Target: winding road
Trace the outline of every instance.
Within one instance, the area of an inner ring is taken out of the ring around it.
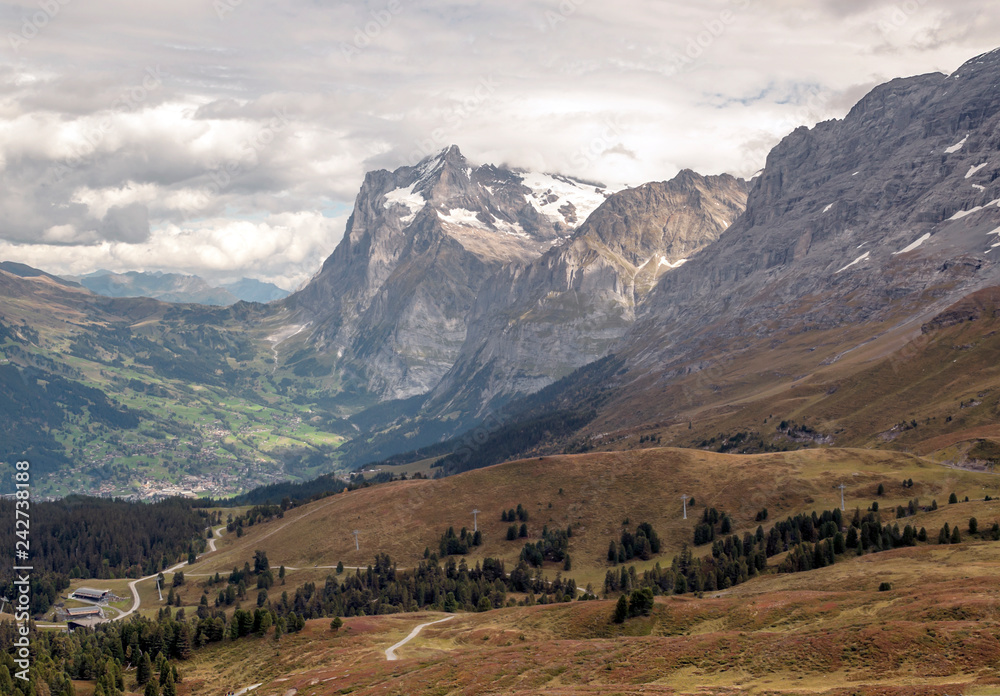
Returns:
[[[137,587],[137,583],[156,578],[160,573],[152,575],[137,579],[130,582],[128,586],[133,596],[133,603],[130,609],[109,620],[114,621],[119,621],[124,619],[136,612],[140,608],[141,600]],[[216,538],[224,533],[226,526],[222,526],[214,530],[213,538],[208,540],[208,549],[203,553],[197,557],[200,558],[206,554],[216,551]],[[160,572],[163,573],[172,573],[177,571],[188,564],[184,561]]]
[[[456,616],[448,616],[448,617],[419,625],[413,629],[407,637],[395,644],[385,650],[386,659],[389,661],[395,661],[399,659],[395,651],[407,643],[416,638],[423,629],[429,626],[451,620]]]

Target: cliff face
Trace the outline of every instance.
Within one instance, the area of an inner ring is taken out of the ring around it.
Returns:
[[[655,371],[668,362],[746,334],[767,335],[875,321],[902,310],[919,314],[938,311],[965,294],[998,281],[995,232],[1000,222],[1000,50],[972,60],[949,77],[938,74],[895,80],[875,89],[853,108],[847,118],[793,131],[770,153],[765,169],[750,192],[746,214],[712,245],[679,270],[663,278],[644,306],[643,313],[618,350],[628,356],[633,368]]]
[[[380,399],[406,398],[429,391],[452,366],[465,339],[467,315],[484,280],[507,265],[528,263],[571,234],[579,222],[610,195],[602,187],[565,178],[513,171],[488,165],[472,168],[455,146],[414,166],[367,174],[344,237],[316,277],[303,289],[284,302],[288,323],[306,326],[310,347],[333,362],[334,370],[359,380],[364,389]]]
[[[480,414],[515,395],[534,392],[605,354],[634,321],[639,306],[660,277],[677,269],[727,229],[745,209],[747,183],[727,175],[704,177],[686,170],[670,181],[650,183],[614,194],[586,220],[570,240],[553,248],[532,263],[505,267],[486,282],[471,310],[468,336],[455,365],[433,391],[425,406],[425,415],[444,415],[450,412]]]
[[[763,174],[753,181],[745,214],[716,240],[681,267],[663,275],[638,310],[636,321],[610,350],[616,357],[614,374],[594,370],[560,386],[562,395],[601,394],[597,417],[580,439],[625,430],[647,422],[671,423],[680,409],[712,404],[721,410],[740,408],[713,395],[772,380],[804,380],[858,348],[890,335],[904,342],[919,334],[920,327],[963,297],[1000,283],[1000,54],[999,50],[970,61],[950,76],[935,74],[895,80],[872,90],[845,118],[795,130],[770,152]],[[573,406],[563,396],[555,395],[550,408]],[[822,332],[822,344],[809,342],[807,335]],[[778,360],[796,363],[793,375]]]

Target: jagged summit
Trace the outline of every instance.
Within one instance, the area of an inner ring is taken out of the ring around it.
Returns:
[[[410,167],[401,168],[392,173],[396,187],[385,193],[385,205],[399,214],[402,224],[410,224],[424,208],[431,205],[445,225],[455,227],[466,227],[545,239],[564,238],[604,201],[613,192],[604,186],[558,174],[547,174],[487,165],[473,167],[454,144]]]

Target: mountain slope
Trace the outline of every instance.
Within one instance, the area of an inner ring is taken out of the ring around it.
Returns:
[[[920,335],[921,326],[970,293],[1000,284],[997,246],[1000,223],[1000,49],[970,61],[951,76],[931,75],[895,80],[872,91],[844,119],[794,131],[769,154],[766,168],[751,189],[745,214],[716,241],[679,268],[663,276],[645,302],[637,321],[614,349],[614,370],[586,369],[551,392],[547,410],[597,408],[597,417],[577,434],[574,447],[621,447],[633,434],[667,432],[675,443],[696,444],[683,433],[700,420],[729,422],[774,417],[780,420],[808,399],[823,399],[823,373],[839,379],[864,368],[863,360],[885,360]],[[764,412],[747,407],[756,401],[773,405]]]
[[[349,429],[312,400],[309,382],[271,374],[268,347],[252,326],[266,308],[242,303],[228,309],[166,304],[149,298],[107,298],[39,271],[22,267],[15,274],[0,269],[0,392],[3,398],[0,450],[0,493],[13,490],[13,463],[27,457],[32,463],[32,487],[39,496],[74,492],[147,498],[159,495],[209,493],[218,496],[240,492],[251,486],[328,472],[334,467],[335,447],[344,439],[334,432]]]
[[[438,415],[456,410],[479,415],[515,395],[534,392],[593,360],[603,357],[633,322],[642,302],[659,278],[680,266],[714,240],[737,219],[745,207],[746,183],[727,175],[706,178],[686,169],[669,182],[655,182],[616,193],[590,216],[569,241],[554,248],[529,265],[507,267],[487,281],[473,307],[468,338],[454,367],[431,394],[424,411]]]

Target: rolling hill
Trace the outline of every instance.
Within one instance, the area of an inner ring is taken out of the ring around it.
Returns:
[[[314,566],[366,566],[376,554],[387,554],[402,567],[412,567],[422,560],[425,547],[434,551],[447,528],[473,527],[472,510],[476,509],[484,543],[466,557],[469,565],[488,556],[514,563],[526,541],[536,542],[544,528],[573,528],[569,549],[573,577],[582,585],[603,586],[609,541],[618,540],[626,518],[632,526],[649,521],[663,540],[662,563],[692,541],[692,530],[708,506],[731,515],[738,533],[757,529],[756,515],[766,507],[771,521],[804,512],[831,510],[840,505],[839,484],[845,483],[848,509],[868,507],[875,499],[890,510],[917,497],[927,506],[935,498],[942,506],[952,492],[977,499],[1000,496],[1000,480],[991,474],[953,469],[910,454],[885,451],[828,449],[745,456],[690,450],[658,448],[626,452],[555,456],[507,463],[436,480],[399,481],[336,495],[287,511],[281,519],[246,528],[242,537],[227,536],[220,544],[220,552],[200,561],[193,573],[227,572],[263,549],[273,565],[307,569]],[[502,513],[521,504],[528,513],[529,539],[506,540],[507,523],[501,520]],[[682,518],[682,493],[695,498],[686,520]],[[546,571],[553,575],[563,566],[549,563]],[[885,485],[885,497],[876,498],[878,484]],[[638,569],[654,566],[654,561],[635,563]],[[359,551],[351,533],[359,529]],[[903,488],[902,481],[913,479],[913,488]]]
[[[267,637],[205,648],[184,669],[186,693],[202,694],[259,683],[264,695],[356,693],[526,694],[871,694],[992,693],[989,686],[1000,684],[997,612],[1000,600],[990,580],[1000,566],[1000,542],[968,540],[959,545],[924,544],[858,557],[849,556],[826,568],[791,574],[769,572],[727,590],[657,598],[650,616],[612,623],[613,600],[513,607],[458,616],[452,621],[429,627],[399,651],[400,662],[387,662],[384,651],[419,625],[446,617],[445,613],[399,614],[349,618],[340,632],[331,632],[328,620],[309,621],[302,632],[274,641]],[[471,565],[484,554],[512,558],[503,537],[500,509],[521,502],[528,511],[532,541],[540,524],[574,524],[570,547],[574,577],[600,580],[609,564],[602,558],[608,539],[619,532],[623,518],[650,520],[665,540],[662,564],[688,541],[698,513],[681,520],[679,491],[695,495],[695,514],[709,504],[734,515],[737,530],[753,530],[760,506],[769,508],[771,521],[802,511],[829,509],[839,504],[838,482],[847,481],[848,510],[878,501],[890,521],[895,504],[936,499],[941,507],[905,519],[934,532],[946,522],[965,531],[971,515],[987,526],[1000,519],[999,482],[994,475],[952,469],[909,454],[832,449],[746,456],[654,448],[630,453],[575,455],[509,463],[438,480],[402,482],[341,494],[287,511],[283,518],[248,527],[240,539],[228,534],[219,549],[185,571],[189,579],[242,564],[257,549],[265,549],[272,565],[286,564],[285,593],[334,572],[312,565],[367,565],[375,553],[389,553],[401,568],[417,563],[447,525],[461,523],[476,505],[485,545],[465,559]],[[361,529],[362,552],[355,552],[350,529]],[[945,504],[951,492],[973,501]],[[197,585],[188,591],[191,602],[198,597]],[[880,482],[886,495],[874,493]]]

